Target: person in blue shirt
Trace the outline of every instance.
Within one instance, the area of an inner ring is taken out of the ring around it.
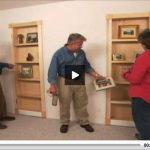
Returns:
[[[68,130],[68,126],[70,121],[70,104],[72,99],[73,99],[74,107],[76,114],[77,117],[80,123],[80,126],[86,130],[88,132],[93,132],[94,130],[92,126],[90,124],[88,119],[89,117],[87,110],[88,98],[86,93],[86,89],[85,85],[65,85],[65,78],[69,79],[65,73],[65,65],[84,65],[85,67],[85,72],[88,73],[93,76],[99,78],[103,78],[103,76],[99,75],[90,65],[90,64],[87,59],[86,56],[85,52],[81,49],[84,41],[86,41],[86,38],[80,34],[76,33],[73,33],[69,35],[68,39],[67,44],[56,51],[53,56],[49,67],[48,74],[48,81],[50,84],[50,92],[54,94],[57,94],[57,90],[58,90],[58,94],[60,107],[60,118],[62,126],[60,128],[60,132],[65,134]]]
[[[6,129],[7,127],[7,126],[1,123],[3,121],[8,121],[15,120],[15,117],[9,116],[7,116],[6,99],[5,101],[4,93],[3,93],[1,84],[0,82],[0,129]],[[4,68],[13,69],[14,67],[14,65],[12,64],[0,62],[0,76],[2,73],[2,69]]]

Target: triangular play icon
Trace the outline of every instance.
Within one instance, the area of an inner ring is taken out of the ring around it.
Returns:
[[[79,76],[79,74],[73,71],[72,72],[72,79],[74,79]]]

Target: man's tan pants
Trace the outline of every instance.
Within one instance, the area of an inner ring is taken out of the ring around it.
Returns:
[[[59,97],[60,107],[60,119],[62,124],[64,125],[68,125],[70,120],[70,108],[71,100],[73,100],[74,107],[76,114],[77,117],[81,125],[84,125],[89,124],[88,118],[89,118],[88,112],[87,111],[88,97],[87,97],[85,85],[65,85],[65,78],[61,77],[58,77],[57,84]]]
[[[7,111],[5,98],[3,93],[1,83],[0,84],[0,118],[3,117],[5,117],[7,115]]]

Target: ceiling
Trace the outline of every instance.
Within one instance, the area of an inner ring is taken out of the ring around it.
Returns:
[[[70,1],[68,0],[0,0],[0,10],[12,9],[15,8],[24,7],[37,5],[51,3],[55,3],[65,1]]]

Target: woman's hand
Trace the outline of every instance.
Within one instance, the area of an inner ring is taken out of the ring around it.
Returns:
[[[122,74],[123,74],[130,71],[130,68],[122,68]]]

